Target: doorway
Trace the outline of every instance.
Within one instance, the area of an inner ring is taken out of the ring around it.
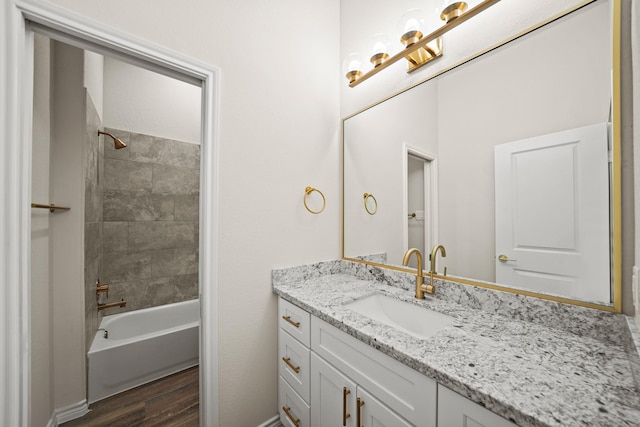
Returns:
[[[422,254],[427,254],[437,242],[437,161],[435,156],[422,152],[403,143],[404,175],[405,186],[404,197],[405,201],[404,238],[405,251],[411,248],[418,248]],[[417,267],[416,259],[412,258],[408,264],[412,267]],[[428,262],[428,256],[425,255],[425,261]]]
[[[203,91],[201,103],[202,134],[201,139],[202,146],[200,187],[201,197],[199,210],[201,214],[199,253],[209,262],[200,267],[198,282],[208,284],[199,288],[201,303],[200,355],[201,363],[201,424],[217,426],[217,321],[213,313],[217,303],[217,251],[215,239],[217,235],[217,172],[216,155],[218,142],[215,128],[217,113],[217,84],[219,72],[213,67],[177,56],[173,53],[98,25],[88,28],[86,24],[53,7],[44,9],[36,5],[20,3],[6,18],[10,35],[7,45],[11,46],[7,58],[11,64],[16,64],[16,71],[11,80],[17,84],[18,90],[7,93],[6,105],[13,107],[13,115],[18,119],[6,124],[4,132],[15,137],[7,138],[7,153],[15,160],[4,176],[20,190],[6,193],[4,200],[10,208],[6,223],[14,226],[16,230],[6,242],[6,247],[16,252],[10,257],[2,257],[7,260],[5,274],[16,279],[8,282],[6,292],[15,309],[5,312],[7,339],[15,344],[7,354],[7,366],[17,368],[5,377],[8,391],[14,396],[3,408],[3,418],[8,425],[26,425],[29,421],[29,409],[32,371],[30,365],[32,355],[31,342],[30,312],[34,310],[30,305],[31,284],[30,273],[32,261],[29,239],[32,230],[30,217],[31,209],[25,202],[31,199],[30,179],[32,147],[31,117],[32,108],[34,36],[36,32],[80,48],[94,50],[102,54],[110,54],[124,60],[201,86]],[[74,321],[70,325],[74,335],[82,330],[81,316],[70,314]],[[68,408],[61,408],[71,412],[81,409],[81,401]],[[55,412],[53,416],[59,421]]]

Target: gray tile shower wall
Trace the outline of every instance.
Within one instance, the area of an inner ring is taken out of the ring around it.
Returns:
[[[199,180],[200,147],[193,144],[116,129],[105,129],[128,144],[126,149],[115,150],[111,144],[105,144],[104,189],[103,193],[104,213],[103,238],[104,278],[110,285],[110,301],[127,300],[126,308],[114,308],[106,310],[106,314],[134,310],[196,298],[198,293],[198,258]]]
[[[97,305],[95,288],[97,279],[103,276],[103,181],[104,151],[103,138],[99,137],[97,131],[103,127],[93,101],[85,89],[85,108],[86,130],[83,140],[85,152],[85,229],[84,241],[85,263],[84,267],[85,305],[85,349],[89,350],[100,320],[101,315],[97,311]]]

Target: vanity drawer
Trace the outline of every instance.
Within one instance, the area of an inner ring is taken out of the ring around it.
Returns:
[[[285,300],[279,297],[279,327],[287,332],[303,344],[308,347],[310,346],[310,314]]]
[[[282,377],[279,377],[279,400],[278,398],[280,419],[281,423],[286,427],[310,427],[310,407],[291,387]]]
[[[310,350],[295,339],[282,329],[279,329],[279,360],[279,373],[289,384],[307,403],[309,402],[310,392],[309,380],[310,376]]]
[[[414,425],[436,427],[437,389],[437,382],[406,366],[344,332],[317,318],[312,316],[311,337],[311,350],[317,354],[368,391]]]

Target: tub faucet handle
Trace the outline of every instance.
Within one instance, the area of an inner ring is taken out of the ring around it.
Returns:
[[[100,280],[98,279],[96,283],[96,296],[98,299],[101,292],[106,292],[106,296],[108,299],[109,293],[109,284],[100,284]]]

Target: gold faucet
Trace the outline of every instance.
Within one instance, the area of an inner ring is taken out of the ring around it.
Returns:
[[[435,291],[432,285],[424,287],[423,282],[423,257],[420,251],[416,248],[410,248],[405,254],[403,260],[403,265],[407,267],[411,255],[415,253],[417,260],[417,270],[415,298],[420,299],[424,299],[424,292],[431,294]]]
[[[442,257],[446,257],[446,251],[443,245],[439,244],[433,247],[430,257],[430,269],[429,273],[430,277],[430,283],[429,287],[431,287],[433,291],[432,293],[436,291],[433,283],[433,278],[434,274],[437,274],[436,268],[436,264],[437,252],[440,251],[442,255]],[[446,266],[445,268],[445,276],[446,274]]]
[[[109,293],[109,284],[100,284],[100,280],[98,279],[96,283],[96,298],[99,298],[101,292],[106,292],[106,296],[108,299]]]
[[[104,309],[115,307],[125,307],[127,303],[127,302],[122,299],[119,301],[110,303],[100,304],[97,305],[97,310],[100,311]]]

